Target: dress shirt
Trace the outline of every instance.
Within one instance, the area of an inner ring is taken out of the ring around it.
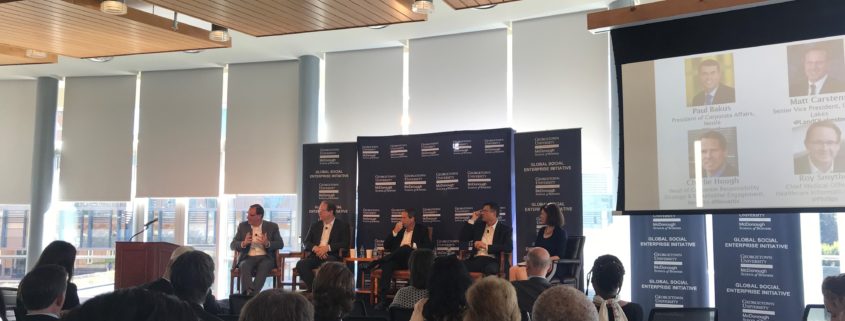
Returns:
[[[259,256],[268,255],[264,247],[264,244],[260,244],[255,242],[255,236],[264,234],[263,233],[262,229],[263,223],[258,226],[252,226],[251,224],[253,238],[253,242],[251,244],[248,256]]]
[[[494,234],[498,221],[494,225],[490,226],[485,226],[485,231],[482,237],[481,242],[489,246],[493,243]],[[483,256],[496,257],[488,252],[487,249],[479,249],[477,255]]]
[[[818,95],[825,82],[828,77],[826,74],[825,76],[818,80],[814,82],[810,81],[808,83],[808,95]]]
[[[332,221],[328,223],[324,223],[324,227],[322,232],[319,246],[328,246],[328,241],[329,243],[330,236],[335,219],[332,219]]]

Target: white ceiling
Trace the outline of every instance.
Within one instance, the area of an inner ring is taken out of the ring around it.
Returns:
[[[258,38],[232,31],[232,48],[215,49],[193,54],[179,52],[116,57],[108,63],[97,63],[86,60],[60,56],[58,64],[13,66],[0,66],[0,79],[22,79],[46,76],[54,77],[133,74],[139,71],[217,67],[232,63],[295,59],[303,55],[320,55],[326,52],[344,51],[383,47],[400,46],[405,40],[499,28],[504,28],[509,22],[568,13],[606,8],[610,0],[524,0],[502,4],[490,9],[468,9],[456,11],[440,0],[435,0],[435,11],[429,17],[428,21],[393,25],[383,29],[360,28],[299,34]],[[549,36],[553,37],[556,30],[549,30]]]

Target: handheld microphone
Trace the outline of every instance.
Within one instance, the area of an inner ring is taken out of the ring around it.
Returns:
[[[144,224],[144,226],[145,228],[154,223],[159,221],[159,218],[157,217],[152,220]]]

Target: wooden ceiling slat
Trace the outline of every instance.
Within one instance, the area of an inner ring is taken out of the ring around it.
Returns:
[[[362,3],[360,4],[372,9],[370,10],[378,11],[382,12],[388,19],[392,23],[399,23],[408,18],[395,10],[387,4],[379,0],[358,0]]]
[[[327,30],[344,28],[349,23],[348,19],[338,17],[334,15],[330,15],[328,10],[312,3],[307,3],[295,1],[290,1],[283,3],[278,3],[292,9],[296,12],[308,12],[307,15],[312,25],[317,24],[317,27],[312,29],[302,29],[302,32],[306,32],[310,30]],[[259,2],[265,3],[269,0],[264,0]]]
[[[358,26],[375,25],[379,24],[378,21],[373,20],[372,18],[365,13],[361,13],[355,10],[353,10],[347,5],[347,1],[318,0],[317,0],[312,1],[320,1],[329,6],[335,10],[339,10],[340,12],[344,12],[351,17],[355,19],[358,23],[355,25],[350,27]]]
[[[252,32],[268,28],[275,30],[295,30],[295,26],[288,23],[287,21],[279,19],[279,20],[268,19],[266,13],[251,6],[234,6],[230,3],[224,3],[227,1],[216,1],[212,0],[208,3],[213,3],[215,8],[219,8],[215,13],[219,16],[232,14],[229,18],[227,23],[235,25],[240,25],[254,29]],[[194,5],[192,11],[203,10],[199,5]],[[245,20],[244,16],[250,16]],[[250,27],[250,25],[255,25],[255,27]],[[250,22],[248,23],[241,23],[243,22]]]
[[[415,20],[424,19],[425,15],[416,14],[412,10],[411,6],[411,2],[407,1],[385,0],[376,0],[381,2],[385,5],[391,8],[396,12],[404,17],[400,20],[406,21],[411,20]]]
[[[357,23],[352,18],[342,12],[337,12],[326,6],[320,1],[311,1],[309,4],[315,12],[318,12],[319,14],[327,19],[329,19],[336,25],[334,29],[341,28],[346,28],[351,25],[355,25]],[[300,7],[305,4],[300,3]]]
[[[494,4],[502,4],[519,0],[444,0],[448,5],[454,9],[458,10],[478,7],[480,6]]]
[[[372,24],[382,24],[400,22],[392,16],[384,12],[378,8],[369,6],[366,0],[349,0],[340,2],[340,4],[344,5],[352,11],[360,14],[370,19]]]
[[[0,44],[0,65],[11,65],[34,64],[45,64],[56,63],[58,59],[56,55],[48,52],[46,58],[31,58],[26,56],[27,49],[8,45]]]
[[[362,21],[360,17],[356,16],[345,10],[339,10],[331,5],[333,1],[329,0],[325,1],[318,0],[314,0],[309,2],[314,6],[319,8],[324,11],[331,12],[338,16],[342,17],[347,23],[345,24],[345,28],[349,28],[351,26],[362,26],[366,24]]]
[[[269,7],[273,9],[273,13],[279,16],[279,18],[289,21],[297,25],[298,32],[302,32],[310,30],[325,30],[326,28],[325,24],[319,19],[315,19],[315,15],[303,9],[295,4],[287,2],[259,1],[252,0],[251,3],[257,7]]]

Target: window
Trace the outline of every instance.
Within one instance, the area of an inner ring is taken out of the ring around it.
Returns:
[[[16,287],[19,280],[24,276],[25,272],[26,248],[26,227],[30,209],[28,205],[0,205],[0,286],[7,286]]]
[[[149,199],[147,217],[147,221],[151,221],[157,217],[159,221],[150,225],[146,233],[147,241],[154,242],[166,242],[177,243],[175,238],[176,218],[176,198],[172,199]]]
[[[187,216],[187,245],[206,252],[214,258],[215,249],[217,241],[216,224],[218,213],[218,202],[216,198],[205,198],[201,199],[191,199],[188,201]]]

